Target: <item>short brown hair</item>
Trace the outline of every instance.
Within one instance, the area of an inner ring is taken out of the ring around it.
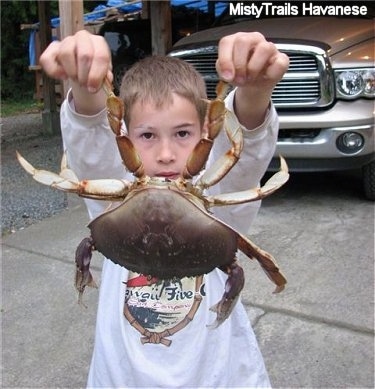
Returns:
[[[120,96],[123,100],[125,104],[125,123],[129,125],[129,113],[135,102],[139,101],[143,102],[152,101],[157,107],[161,107],[172,102],[172,92],[187,99],[196,107],[202,126],[203,124],[207,105],[206,101],[207,97],[206,92],[205,83],[200,74],[196,71],[192,65],[180,59],[166,56],[160,56],[156,55],[147,57],[135,63],[125,74],[122,80],[120,91]]]

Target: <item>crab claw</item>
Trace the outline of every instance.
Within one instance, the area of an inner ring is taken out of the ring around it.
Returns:
[[[89,269],[92,256],[92,252],[94,249],[93,241],[92,238],[84,238],[77,247],[75,257],[76,266],[75,285],[79,295],[78,299],[78,303],[86,308],[86,306],[83,302],[82,297],[86,286],[97,288],[97,286]]]
[[[216,328],[224,322],[228,318],[237,302],[240,295],[240,293],[244,286],[244,272],[242,268],[235,262],[223,270],[228,274],[228,278],[225,285],[225,291],[223,295],[221,300],[216,304],[210,308],[211,311],[216,312],[217,316],[215,321],[211,324],[206,327],[212,329]]]
[[[59,175],[49,171],[43,170],[39,170],[35,168],[25,159],[21,155],[17,150],[16,155],[19,162],[22,167],[32,176],[34,180],[45,185],[65,191],[72,192],[77,192],[79,185],[79,181],[74,172],[66,168],[65,163],[65,157],[63,158],[62,165],[62,173]]]

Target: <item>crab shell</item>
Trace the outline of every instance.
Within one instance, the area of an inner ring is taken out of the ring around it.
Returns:
[[[189,193],[180,191],[173,182],[153,179],[153,183],[135,190],[118,206],[100,215],[89,224],[94,247],[112,261],[132,271],[165,279],[176,277],[180,278],[208,273],[215,268],[230,264],[234,260],[237,249],[237,233],[231,228],[208,213],[205,209],[202,201]]]

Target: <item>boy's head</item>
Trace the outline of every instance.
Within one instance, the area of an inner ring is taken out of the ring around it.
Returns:
[[[145,59],[137,63],[125,73],[120,91],[120,96],[125,102],[125,122],[129,136],[143,163],[146,175],[175,179],[181,174],[191,153],[201,138],[207,104],[204,80],[192,66],[178,59],[169,57],[153,56]]]
[[[200,121],[203,126],[207,105],[205,101],[207,99],[205,83],[202,77],[194,68],[194,67],[186,62],[176,58],[163,56],[149,56],[133,65],[125,74],[122,80],[120,91],[120,97],[124,100],[125,106],[125,122],[128,127],[130,114],[135,101],[152,103],[158,108],[163,108],[172,102],[172,92],[188,100],[196,107]]]

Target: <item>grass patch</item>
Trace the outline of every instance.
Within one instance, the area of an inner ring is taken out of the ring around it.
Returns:
[[[1,116],[3,117],[14,116],[19,114],[32,113],[37,113],[42,111],[43,107],[43,103],[39,102],[32,98],[26,98],[21,100],[9,99],[1,101]]]

